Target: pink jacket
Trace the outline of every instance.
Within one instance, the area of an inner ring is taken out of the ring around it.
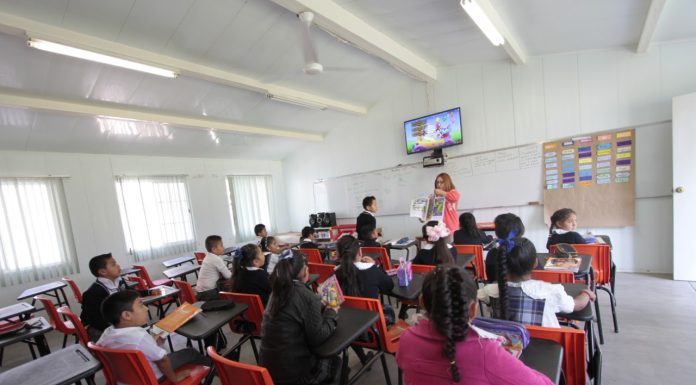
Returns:
[[[470,331],[465,341],[456,344],[456,359],[461,379],[459,385],[492,385],[496,384],[523,385],[548,385],[552,384],[549,378],[529,367],[503,349],[495,340],[479,338],[474,331]],[[430,320],[422,320],[415,326],[410,328],[402,335],[396,357],[398,366],[403,370],[405,385],[420,384],[436,385],[443,384],[456,384],[452,379],[449,368],[449,362],[443,354],[444,339],[431,325]]]
[[[445,196],[445,203],[444,216],[443,220],[452,235],[454,231],[459,230],[459,222],[457,209],[458,203],[460,196],[459,192],[455,190],[450,190]]]

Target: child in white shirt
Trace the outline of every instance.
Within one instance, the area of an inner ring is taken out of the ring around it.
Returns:
[[[218,281],[221,279],[230,279],[232,274],[221,257],[225,249],[221,237],[217,235],[212,235],[207,237],[205,243],[208,253],[202,262],[195,288],[198,293],[202,293],[208,291],[217,291],[218,287]],[[202,300],[203,298],[198,298]]]

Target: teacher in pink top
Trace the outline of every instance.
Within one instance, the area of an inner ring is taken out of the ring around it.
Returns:
[[[459,227],[457,207],[460,196],[454,185],[450,176],[446,173],[441,173],[437,175],[434,185],[435,189],[433,193],[437,196],[445,197],[446,203],[445,201],[444,216],[443,221],[451,233],[454,233]]]

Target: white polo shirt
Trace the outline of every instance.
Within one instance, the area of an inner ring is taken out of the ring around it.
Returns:
[[[221,277],[226,279],[230,278],[232,274],[221,257],[211,253],[208,253],[202,262],[197,282],[195,287],[196,291],[201,292],[216,288],[217,282]]]
[[[165,350],[157,345],[153,337],[143,327],[133,327],[117,328],[111,326],[104,330],[104,332],[96,344],[104,347],[116,349],[123,349],[138,350],[142,351],[152,368],[156,378],[162,377],[162,373],[154,362],[162,359],[168,354]]]

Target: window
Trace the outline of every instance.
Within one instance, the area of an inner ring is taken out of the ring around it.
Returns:
[[[185,176],[147,176],[145,177],[116,177],[116,184],[117,194],[123,228],[127,246],[129,252],[137,262],[177,254],[194,251],[195,247],[195,238]]]
[[[272,177],[268,175],[257,176],[251,175],[243,176],[228,176],[228,184],[233,222],[233,226],[235,230],[237,241],[245,241],[255,239],[254,226],[260,223],[264,223],[269,234],[272,234],[275,227],[275,222],[272,205],[273,198],[272,187]]]
[[[73,238],[61,178],[0,178],[0,287],[67,275],[79,272]]]

